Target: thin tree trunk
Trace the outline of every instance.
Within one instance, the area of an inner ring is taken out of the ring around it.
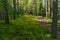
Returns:
[[[42,17],[42,2],[41,0],[40,7],[40,14]]]
[[[50,18],[50,0],[46,0],[46,18]]]
[[[16,19],[16,0],[13,0],[13,19]]]
[[[36,15],[36,6],[37,0],[33,0],[33,12],[32,10],[33,15]]]
[[[20,9],[19,6],[19,0],[17,0],[17,15],[18,13],[17,17],[19,18]]]
[[[53,38],[57,38],[57,20],[58,8],[58,0],[53,0],[53,13],[52,24],[51,31],[51,35]]]
[[[9,18],[7,10],[7,0],[4,0],[4,7],[3,5],[4,9],[5,19],[5,23],[8,24],[9,24]]]
[[[1,5],[0,6],[2,6],[0,12],[0,19],[3,20],[4,20],[5,16],[4,11],[4,6]],[[1,4],[5,5],[4,4],[4,3]],[[2,0],[0,1],[2,2]]]

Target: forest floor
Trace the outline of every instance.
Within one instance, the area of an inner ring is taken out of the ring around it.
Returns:
[[[39,17],[30,15],[29,16],[25,15],[24,16],[20,16],[20,18],[14,19],[16,20],[10,19],[10,24],[5,24],[5,21],[4,20],[0,20],[0,39],[3,40],[53,40],[53,38],[51,38],[51,33],[50,35],[51,31],[50,33],[51,28],[50,30],[51,26],[51,22],[50,18],[47,22],[46,20],[48,19],[38,16]],[[59,38],[55,40],[60,40]],[[60,37],[59,35],[60,35],[59,33],[58,37]],[[59,28],[59,25],[58,26]],[[48,30],[48,28],[49,28],[49,29]]]
[[[40,20],[40,23],[49,29],[51,29],[51,23],[47,22],[48,21],[43,18],[44,17],[39,17],[38,20],[39,22]]]
[[[51,22],[49,22],[46,20],[44,20],[46,19],[41,16],[39,16],[38,19],[39,22],[44,26],[50,30],[51,30]],[[60,30],[58,28],[57,33],[57,39],[54,40],[60,40]]]
[[[42,24],[38,21],[37,16],[35,16],[29,15],[31,16],[23,15],[25,16],[20,16],[20,18],[14,19],[16,20],[10,19],[10,24],[5,24],[5,21],[4,20],[0,20],[0,40],[53,40],[53,38],[51,38],[50,33],[50,29],[49,31],[46,27],[45,29],[43,25],[40,25]]]

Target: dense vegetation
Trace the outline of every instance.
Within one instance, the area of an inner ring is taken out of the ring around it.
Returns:
[[[56,30],[58,30],[59,33],[60,28],[60,1],[58,0],[58,3],[57,0],[56,1],[56,2],[53,0],[54,1],[50,0],[0,0],[0,40],[55,40],[52,38],[60,37],[60,36],[59,37],[60,34],[56,34],[58,33],[57,32]],[[41,15],[43,17],[40,19],[44,18],[43,23],[45,21],[49,23],[49,24],[53,24],[51,26],[52,29],[50,30],[49,28],[45,28],[47,27],[39,21],[37,20],[41,20],[37,18],[40,18]],[[57,16],[54,16],[55,15]],[[54,32],[51,32],[52,31]],[[59,40],[60,38],[58,39]]]
[[[36,16],[20,16],[20,18],[15,20],[10,19],[12,20],[10,21],[11,23],[7,25],[8,24],[4,24],[4,22],[0,21],[0,39],[3,40],[10,40],[8,39],[13,40],[46,40],[44,39],[48,40],[52,40],[52,38],[51,38],[49,30],[40,24],[40,22],[38,22]]]

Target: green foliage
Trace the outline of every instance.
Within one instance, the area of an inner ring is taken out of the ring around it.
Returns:
[[[57,25],[57,27],[60,31],[60,19],[59,18]]]
[[[40,15],[45,16],[46,16],[46,11],[45,6],[44,8],[41,2],[40,7]]]
[[[33,16],[20,16],[20,18],[15,20],[10,19],[11,21],[10,20],[11,23],[9,25],[2,23],[4,21],[0,21],[0,39],[6,40],[10,40],[8,39],[13,40],[48,40],[46,39],[51,40],[53,39],[49,36],[46,35],[49,34],[50,36],[50,33],[48,29],[44,27],[36,20],[33,20],[37,18],[35,16],[31,17]]]
[[[29,16],[20,16],[19,20],[18,17],[16,20],[10,19],[10,24],[8,24],[8,25],[4,23],[4,20],[0,20],[0,40],[10,40],[8,39],[15,40],[54,40],[49,36],[47,35],[50,35],[50,31],[48,29],[41,25],[42,24],[35,19],[37,19],[36,16],[31,16],[27,15]],[[20,3],[20,14],[22,15],[28,12],[29,14],[33,14],[32,9],[33,11],[34,7],[36,12],[37,10],[36,15],[40,15],[42,11],[42,16],[45,16],[46,15],[46,11],[45,6],[44,8],[41,4],[40,6],[40,2],[42,1],[38,0],[37,1],[34,5],[32,0],[21,0],[19,1]],[[12,0],[8,0],[7,9],[8,9],[8,13],[10,16],[8,17],[12,18],[13,11]],[[4,0],[1,0],[0,5],[0,14],[2,10],[4,5],[3,2],[4,4]],[[59,7],[58,11],[59,9],[58,14],[59,12],[58,17],[60,17],[60,4],[59,6],[60,2],[59,1],[58,6]],[[60,18],[57,25],[59,27],[57,27],[60,31]],[[53,21],[50,19],[45,19],[50,23]],[[52,0],[51,1],[51,10],[52,12],[53,7],[52,2]],[[51,13],[51,14],[52,14],[53,13]]]

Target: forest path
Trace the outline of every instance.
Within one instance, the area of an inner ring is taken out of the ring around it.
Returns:
[[[50,23],[41,16],[39,16],[38,19],[39,22],[46,27],[46,28],[51,29],[51,23]],[[56,30],[59,31],[60,34],[60,30]]]
[[[38,16],[38,21],[47,28],[50,29],[51,29],[51,23],[47,22],[44,18],[40,16],[39,18]]]
[[[51,23],[47,22],[47,20],[46,20],[41,16],[39,16],[38,19],[39,22],[44,26],[50,30],[51,30]],[[60,30],[57,30],[57,35],[58,33],[57,37],[58,38],[54,40],[60,40]]]

